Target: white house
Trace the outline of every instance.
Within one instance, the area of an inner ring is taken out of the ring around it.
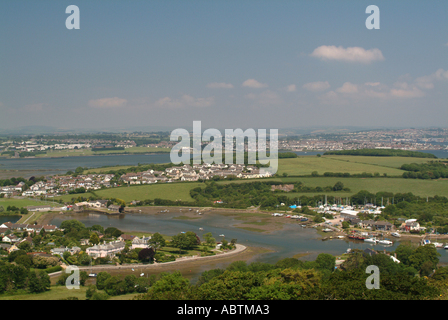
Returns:
[[[95,245],[92,247],[86,249],[86,253],[93,258],[106,257],[108,256],[111,257],[115,256],[115,254],[122,251],[125,247],[125,243],[120,241],[114,241],[116,242],[111,242],[107,244],[99,245]]]
[[[132,245],[131,249],[140,248],[147,248],[149,247],[149,243],[148,243],[151,238],[152,237],[144,237],[144,236],[140,239],[139,237],[135,237],[132,241]]]

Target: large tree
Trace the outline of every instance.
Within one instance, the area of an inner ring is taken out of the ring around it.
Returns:
[[[152,235],[151,238],[148,243],[149,243],[150,246],[156,251],[162,247],[166,246],[166,242],[163,236],[159,233],[156,233]]]
[[[190,249],[192,246],[191,240],[185,233],[181,233],[172,237],[171,244],[175,247],[179,249],[180,251]]]

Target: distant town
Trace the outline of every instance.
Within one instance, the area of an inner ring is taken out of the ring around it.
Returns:
[[[170,132],[161,132],[159,133],[118,133],[88,134],[44,135],[6,136],[0,137],[0,156],[16,158],[25,157],[58,156],[58,151],[81,152],[85,155],[124,153],[147,153],[163,151],[168,152],[178,141],[170,141]],[[414,150],[448,150],[448,128],[441,129],[415,129],[381,130],[335,133],[327,133],[315,132],[308,134],[280,133],[278,147],[279,151],[323,151],[365,149],[363,148]],[[249,142],[245,145],[245,151],[256,150],[256,144]],[[202,147],[209,143],[203,142]]]

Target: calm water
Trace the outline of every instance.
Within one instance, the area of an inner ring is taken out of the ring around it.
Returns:
[[[12,216],[0,215],[0,225],[6,222],[10,222],[15,223],[22,217],[20,216]]]
[[[73,214],[56,216],[51,223],[58,226],[65,220],[76,219],[82,222],[88,227],[98,224],[106,228],[110,226],[115,227],[123,231],[141,231],[151,233],[157,232],[167,235],[172,236],[182,232],[192,231],[198,234],[201,238],[204,233],[210,232],[217,241],[221,240],[220,234],[224,234],[226,240],[237,239],[237,243],[253,246],[268,248],[274,251],[257,257],[255,261],[274,263],[283,258],[291,257],[300,253],[310,253],[302,259],[314,260],[319,253],[327,253],[337,255],[344,253],[348,248],[357,249],[372,248],[376,250],[382,250],[393,251],[400,244],[394,237],[392,246],[373,245],[358,241],[340,240],[340,239],[321,241],[319,236],[313,228],[302,228],[299,222],[295,224],[286,224],[284,230],[268,234],[264,234],[244,230],[232,227],[241,222],[228,217],[217,215],[204,215],[202,219],[192,220],[186,220],[172,219],[180,215],[179,209],[171,208],[170,213],[154,215],[136,214],[131,214],[116,216],[111,216],[95,213]],[[441,254],[440,262],[448,262],[448,250],[438,249]],[[280,216],[279,219],[287,219]],[[199,228],[205,229],[201,232]]]

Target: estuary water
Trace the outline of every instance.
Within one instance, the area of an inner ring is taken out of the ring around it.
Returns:
[[[346,252],[347,248],[363,250],[369,248],[379,251],[385,250],[393,252],[400,243],[397,238],[391,238],[394,244],[390,246],[376,245],[369,244],[362,241],[354,241],[346,239],[337,239],[322,241],[314,228],[302,228],[300,222],[285,225],[283,230],[267,234],[253,231],[249,231],[235,227],[240,221],[218,214],[209,215],[205,214],[201,219],[175,219],[182,214],[177,208],[169,208],[170,212],[162,214],[125,214],[113,216],[95,213],[69,214],[56,216],[50,223],[59,226],[64,220],[77,219],[89,227],[98,224],[104,227],[115,227],[123,231],[136,231],[152,233],[158,232],[165,235],[172,236],[182,232],[193,231],[203,240],[203,234],[211,232],[214,238],[219,242],[223,237],[227,240],[237,239],[237,243],[245,245],[266,248],[273,251],[256,257],[254,261],[274,263],[281,259],[291,257],[297,254],[309,253],[302,260],[314,260],[319,253],[328,253],[336,256]],[[441,262],[448,262],[448,250],[438,249]],[[279,219],[289,219],[280,216]],[[198,229],[203,227],[203,231]]]
[[[41,176],[59,174],[64,174],[69,171],[73,171],[78,167],[95,168],[115,166],[120,166],[156,163],[171,163],[170,153],[163,153],[161,154],[140,154],[118,155],[79,156],[55,158],[24,158],[12,159],[0,158],[0,171],[10,171],[9,177],[21,177],[28,178],[32,176]],[[295,152],[300,155],[315,155],[323,152]],[[13,171],[18,171],[17,174]]]
[[[63,174],[70,170],[73,171],[78,167],[97,168],[108,166],[116,166],[133,165],[155,163],[170,163],[170,153],[164,154],[146,154],[124,155],[81,156],[57,158],[32,158],[12,159],[0,158],[0,171],[10,170],[11,171],[20,171],[15,175],[11,172],[11,176],[17,177],[22,176],[28,178],[33,175],[42,175]],[[425,150],[424,152],[435,154],[438,158],[448,158],[448,151],[440,150]],[[322,151],[311,151],[307,152],[293,152],[300,156],[312,156],[325,153]]]

